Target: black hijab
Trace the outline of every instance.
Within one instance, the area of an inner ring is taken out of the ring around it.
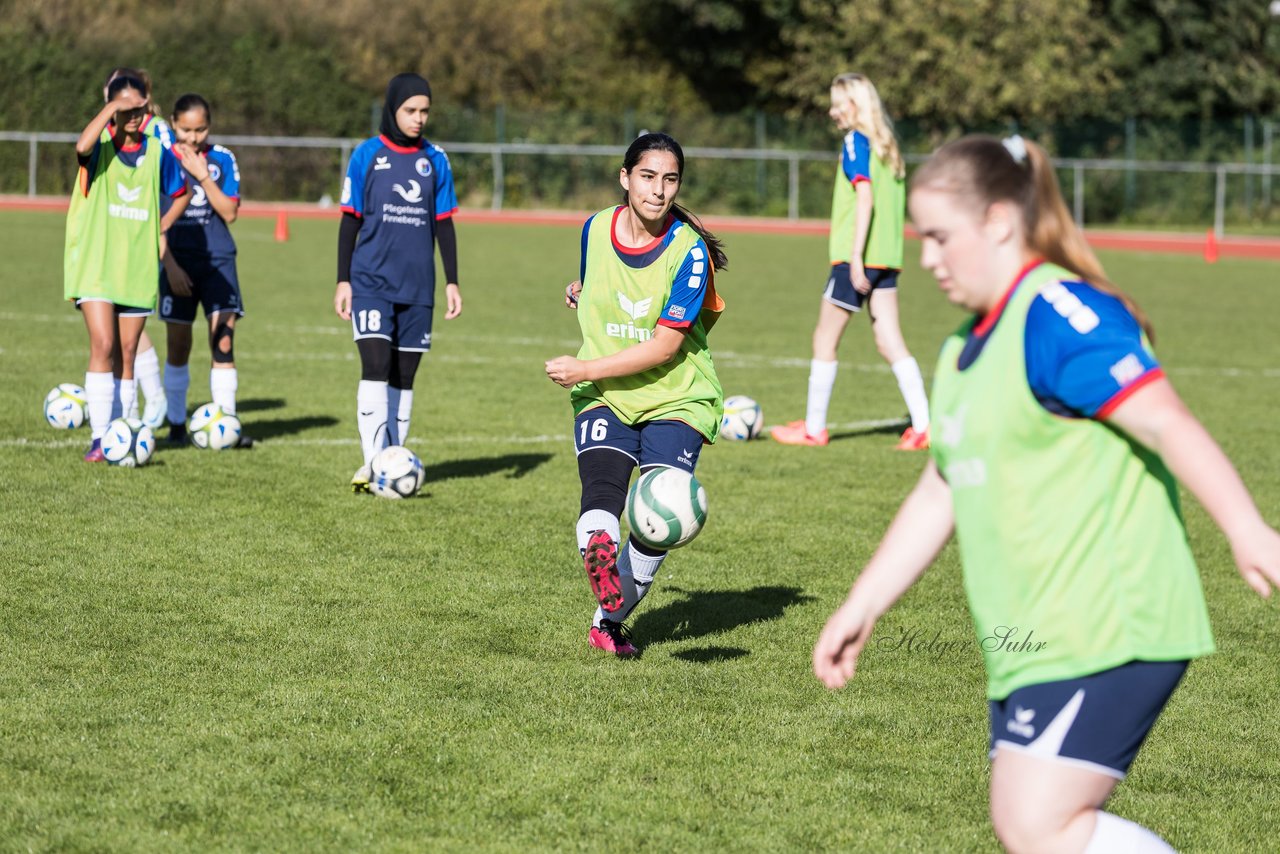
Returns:
[[[416,147],[422,138],[408,137],[400,129],[396,121],[396,112],[410,98],[419,95],[424,95],[431,99],[431,89],[427,80],[416,73],[401,73],[392,78],[388,85],[381,119],[380,132],[398,146],[405,147]]]

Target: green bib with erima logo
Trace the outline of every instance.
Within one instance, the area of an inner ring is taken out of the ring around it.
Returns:
[[[956,367],[973,319],[946,340],[939,359],[931,397],[933,458],[951,490],[966,592],[988,675],[988,697],[997,700],[1026,685],[1084,676],[1134,660],[1186,660],[1213,652],[1214,644],[1200,582],[1180,514],[1177,483],[1158,456],[1099,420],[1051,415],[1035,398],[1027,381],[1024,338],[1027,313],[1039,291],[1080,277],[1047,262],[1030,271],[1014,291],[980,355],[964,372]],[[1073,310],[1068,300],[1053,304],[1061,311]]]
[[[693,229],[678,221],[671,225],[675,232],[660,255],[645,267],[631,268],[617,257],[611,235],[614,207],[594,215],[588,229],[585,270],[577,315],[584,340],[577,357],[586,361],[610,355],[652,338],[682,262],[699,238]],[[676,419],[688,423],[709,441],[715,441],[723,415],[723,393],[707,343],[708,317],[718,314],[710,284],[703,308],[686,333],[682,347],[672,361],[635,375],[580,383],[572,389],[571,400],[575,414],[605,403],[628,425],[660,419]]]
[[[160,143],[144,139],[145,150],[137,166],[131,168],[120,160],[109,135],[103,132],[96,161],[82,168],[79,179],[88,182],[89,192],[85,194],[80,183],[73,192],[68,214],[64,261],[64,296],[69,299],[82,298],[106,299],[118,305],[154,309],[158,290],[160,223]],[[86,174],[91,167],[95,174]]]

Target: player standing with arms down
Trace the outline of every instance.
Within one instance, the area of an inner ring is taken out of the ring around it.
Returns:
[[[771,430],[774,440],[791,445],[824,445],[828,444],[827,415],[837,371],[837,349],[852,315],[867,303],[876,347],[892,368],[912,421],[896,447],[900,450],[920,450],[928,448],[929,408],[920,368],[906,347],[900,327],[897,285],[903,262],[905,190],[905,169],[893,128],[873,83],[860,73],[844,73],[832,80],[830,118],[846,133],[834,187],[829,252],[832,265],[814,334],[806,418]]]
[[[211,122],[211,105],[199,94],[185,94],[177,100],[170,120],[178,142],[173,146],[186,173],[190,202],[182,216],[173,223],[168,233],[169,252],[160,279],[160,316],[167,328],[167,355],[164,377],[171,444],[186,442],[187,395],[190,383],[189,362],[197,303],[202,306],[209,328],[208,338],[212,361],[209,383],[212,401],[228,413],[235,415],[238,378],[233,351],[235,322],[244,314],[236,267],[236,246],[228,227],[238,217],[240,175],[234,155],[228,148],[207,143]],[[242,433],[237,448],[252,447],[253,440]]]
[[[877,619],[913,584],[956,532],[971,613],[986,660],[991,727],[991,813],[996,835],[1010,851],[1171,851],[1155,833],[1102,810],[1192,659],[1213,652],[1214,645],[1197,571],[1178,507],[1176,476],[1201,503],[1226,535],[1243,579],[1263,597],[1280,581],[1280,535],[1266,524],[1230,462],[1165,379],[1144,337],[1145,317],[1109,282],[1062,202],[1048,156],[1020,138],[969,137],[943,147],[914,175],[909,207],[923,242],[922,261],[950,300],[974,316],[943,344],[931,401],[936,420],[931,460],[844,603],[824,627],[813,652],[814,673],[831,689],[847,683]],[[1033,637],[1037,648],[1012,652],[1004,647]]]
[[[463,304],[458,284],[456,232],[452,217],[458,208],[452,174],[445,152],[422,137],[432,103],[429,82],[415,73],[399,74],[389,82],[378,135],[357,146],[349,163],[342,194],[343,217],[338,240],[338,280],[333,308],[343,320],[351,320],[363,372],[357,391],[357,417],[364,461],[350,481],[355,492],[368,492],[372,456],[389,444],[405,444],[409,430],[414,378],[423,353],[430,350],[435,287],[435,248],[438,241],[446,281],[447,321],[460,315]]]
[[[624,658],[638,653],[622,623],[647,592],[667,552],[650,549],[631,537],[619,553],[620,519],[632,470],[671,467],[693,473],[703,442],[714,442],[723,416],[723,395],[707,343],[707,334],[724,307],[714,287],[714,273],[728,262],[719,242],[689,212],[675,204],[682,182],[684,158],[680,145],[666,134],[652,133],[639,136],[627,150],[619,176],[624,193],[622,203],[593,215],[583,227],[580,279],[569,286],[565,302],[577,311],[584,342],[577,357],[560,356],[545,363],[549,379],[570,390],[575,417],[574,435],[582,490],[576,541],[599,606],[589,633],[589,644]]]
[[[75,301],[84,318],[89,336],[90,352],[85,384],[92,442],[85,461],[104,461],[100,441],[111,420],[116,378],[120,379],[120,399],[123,412],[130,413],[137,401],[133,373],[135,353],[146,318],[155,310],[157,265],[166,252],[160,212],[161,196],[179,197],[171,211],[173,219],[181,215],[188,201],[181,167],[170,151],[140,130],[147,115],[145,84],[136,78],[121,75],[108,86],[108,103],[86,126],[76,143],[79,171],[68,214],[64,266],[64,296]]]

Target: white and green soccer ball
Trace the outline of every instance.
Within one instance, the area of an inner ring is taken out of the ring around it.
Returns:
[[[151,457],[155,447],[155,442],[152,429],[135,418],[118,418],[111,422],[101,440],[101,448],[107,462],[113,465],[130,468],[145,465]]]
[[[425,479],[425,468],[417,456],[404,446],[393,445],[384,448],[376,454],[370,463],[370,472],[369,488],[372,493],[381,497],[391,499],[400,499],[412,497],[419,491]]]
[[[235,447],[239,442],[242,430],[240,420],[234,415],[227,412],[215,403],[207,403],[197,408],[188,421],[188,435],[191,442],[198,448],[212,450],[221,450]]]
[[[669,550],[687,544],[700,532],[706,520],[707,502],[705,490],[692,474],[676,468],[662,467],[643,473],[632,486],[628,494],[626,514],[631,534],[644,544],[654,549]]]
[[[45,399],[44,412],[47,422],[53,427],[59,429],[76,429],[84,423],[87,407],[87,398],[84,388],[72,383],[61,383],[49,392]]]
[[[720,435],[729,440],[744,441],[756,438],[761,432],[763,425],[762,409],[757,401],[745,395],[734,395],[724,401],[724,412]]]

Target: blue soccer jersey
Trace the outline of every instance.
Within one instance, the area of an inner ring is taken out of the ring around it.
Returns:
[[[852,184],[871,181],[871,158],[872,154],[869,139],[859,131],[850,131],[845,137],[843,142],[841,159],[842,169],[845,176]]]
[[[343,187],[341,209],[363,219],[351,260],[351,283],[353,296],[375,297],[399,304],[434,305],[436,222],[454,215],[458,207],[449,160],[442,149],[423,140],[419,147],[407,148],[398,146],[382,135],[365,141],[352,153]]]
[[[199,260],[233,258],[236,254],[236,246],[227,224],[212,207],[203,188],[184,170],[187,189],[192,194],[190,202],[183,214],[171,227],[168,233],[168,244],[180,264],[184,259]],[[237,162],[231,151],[219,145],[215,145],[197,155],[205,157],[211,178],[224,194],[235,200],[239,200],[240,178]],[[170,201],[163,204],[165,212],[171,205]]]
[[[1082,281],[1056,281],[1041,288],[1028,310],[1025,328],[1024,349],[1028,386],[1039,403],[1048,411],[1063,417],[1104,419],[1131,394],[1165,374],[1145,341],[1139,324],[1120,299]],[[975,324],[958,360],[961,371],[976,360],[993,332],[1010,297],[1037,262],[1024,269],[996,308]]]

